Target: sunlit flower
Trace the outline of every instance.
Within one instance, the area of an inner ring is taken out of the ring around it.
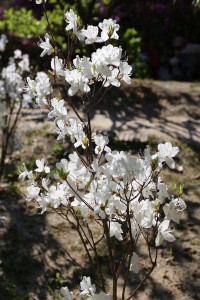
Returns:
[[[164,220],[158,227],[158,231],[157,236],[155,242],[155,244],[157,247],[160,246],[164,239],[165,240],[169,242],[173,242],[175,241],[175,237],[171,234],[172,230],[169,229],[169,227],[170,221],[168,220]]]
[[[48,33],[46,33],[44,37],[45,39],[45,41],[43,41],[40,37],[40,42],[38,44],[39,47],[43,49],[43,50],[40,56],[42,57],[46,54],[50,55],[52,53],[53,49],[53,48],[50,43],[50,38]]]
[[[175,163],[173,159],[173,157],[175,157],[179,151],[179,148],[177,147],[172,147],[172,144],[169,142],[164,143],[166,144],[159,144],[158,146],[158,150],[157,155],[159,162],[166,162],[166,163],[171,169],[175,168]]]
[[[111,19],[104,19],[104,21],[99,23],[99,26],[102,31],[101,36],[102,41],[105,41],[109,39],[109,38],[118,39],[119,37],[117,33],[117,30],[118,32],[120,26],[116,22],[116,21],[110,18]]]
[[[38,160],[40,159],[36,160],[36,164],[37,168],[34,170],[39,173],[43,172],[48,173],[50,172],[50,168],[46,165],[45,166],[45,161],[44,159]]]

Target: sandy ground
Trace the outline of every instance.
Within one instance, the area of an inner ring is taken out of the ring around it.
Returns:
[[[200,238],[199,234],[200,214],[200,171],[199,167],[200,159],[199,153],[200,147],[200,100],[200,84],[151,81],[134,81],[130,87],[119,91],[113,89],[100,104],[92,118],[92,126],[100,132],[106,132],[121,141],[130,141],[129,148],[133,146],[139,151],[138,147],[143,147],[146,142],[171,140],[177,142],[181,150],[178,166],[183,166],[183,172],[177,168],[172,174],[165,173],[171,189],[174,182],[184,183],[184,198],[187,204],[187,209],[180,224],[176,226],[176,241],[173,245],[171,257],[169,244],[159,250],[157,267],[141,290],[134,299],[141,300],[200,300]],[[17,176],[11,176],[14,170],[11,163],[8,168],[8,175],[6,180],[0,185],[0,300],[45,300],[58,299],[53,291],[72,281],[78,282],[82,275],[69,260],[65,249],[70,250],[83,264],[86,260],[78,239],[70,226],[65,221],[55,214],[40,215],[36,208],[31,204],[27,204],[24,197],[16,189]],[[34,157],[41,158],[48,154],[49,159],[55,160],[60,150],[56,143],[51,122],[46,122],[39,110],[24,110],[20,127],[24,138],[24,147],[21,153],[16,153],[13,160],[18,164],[25,160],[31,166]],[[140,277],[134,276],[130,280],[130,289],[139,281]],[[141,244],[141,255],[145,256],[145,251]],[[23,188],[23,184],[17,182],[17,186]],[[141,261],[141,267],[145,264],[145,259]]]

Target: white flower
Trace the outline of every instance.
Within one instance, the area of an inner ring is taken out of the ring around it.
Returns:
[[[111,19],[104,19],[104,21],[99,23],[99,26],[102,31],[101,36],[102,41],[105,41],[109,39],[109,38],[118,39],[119,37],[117,33],[117,30],[118,32],[120,26],[116,23],[116,20],[114,20],[110,18]]]
[[[65,120],[61,119],[60,118],[57,122],[57,124],[58,130],[57,130],[59,134],[57,138],[57,140],[63,139],[64,140],[65,140],[65,136],[68,135],[68,130]]]
[[[128,84],[132,83],[131,82],[131,78],[129,77],[133,74],[131,73],[132,71],[132,67],[126,62],[120,62],[119,70],[119,74],[118,77],[121,81],[122,79]]]
[[[175,157],[179,151],[179,148],[177,147],[172,147],[172,144],[169,142],[164,143],[166,144],[159,144],[158,146],[158,150],[157,155],[159,162],[166,162],[166,163],[169,167],[170,168],[175,168],[175,163],[173,159],[173,157]]]
[[[122,234],[123,232],[121,226],[121,224],[117,222],[110,222],[110,237],[114,237],[114,236],[119,240],[123,240]]]
[[[63,100],[58,100],[57,98],[53,98],[51,101],[51,105],[53,108],[48,115],[49,118],[55,117],[56,118],[55,121],[58,121],[56,120],[61,119],[67,116],[67,110],[65,106],[63,105],[65,105],[65,101]]]
[[[94,141],[96,145],[95,149],[95,153],[98,154],[100,154],[103,150],[107,152],[111,151],[110,150],[110,148],[106,146],[108,144],[109,140],[107,137],[100,134],[94,136]]]
[[[158,191],[157,196],[160,201],[161,205],[167,197],[169,200],[169,195],[167,186],[164,183],[160,182],[161,181],[159,177],[158,180],[159,181],[158,184],[157,183]]]
[[[140,223],[141,227],[146,228],[151,228],[152,225],[154,220],[154,207],[152,201],[148,200],[150,199],[145,199],[140,202],[141,208],[139,212],[140,213],[141,221]]]
[[[35,80],[31,80],[28,76],[27,80],[27,84],[24,89],[28,93],[31,98],[35,98],[35,102],[37,106],[38,106],[42,109],[45,108],[48,103],[46,97],[48,95],[52,92],[52,88],[50,83],[50,79],[45,72],[38,72]]]
[[[173,232],[169,229],[169,225],[170,221],[169,220],[165,220],[160,224],[159,224],[157,236],[155,242],[155,244],[157,247],[160,246],[164,239],[165,240],[169,242],[173,242],[175,241],[175,237],[170,233]]]
[[[107,87],[111,85],[118,87],[120,86],[120,83],[118,79],[119,70],[116,68],[114,68],[111,72],[111,76],[110,76],[106,78],[105,79],[104,83],[103,84],[104,87]]]
[[[60,289],[60,293],[62,297],[61,300],[73,300],[73,293],[69,291],[68,287],[63,287]]]
[[[186,205],[184,201],[180,198],[175,198],[177,199],[173,199],[168,203],[164,205],[163,210],[165,214],[165,218],[170,221],[171,220],[177,223],[179,223],[180,219],[180,213],[184,210],[186,209]]]
[[[77,21],[78,17],[77,16],[73,11],[71,8],[65,15],[65,20],[68,24],[66,28],[66,30],[77,29]]]
[[[50,40],[49,35],[47,32],[44,37],[45,39],[45,41],[43,41],[40,37],[40,42],[38,44],[39,47],[43,49],[43,50],[40,56],[42,57],[46,54],[50,55],[52,52],[53,48],[50,43],[49,38]]]
[[[87,28],[88,29],[83,29],[82,32],[83,34],[86,38],[85,43],[87,44],[91,44],[95,42],[98,42],[99,41],[98,32],[99,30],[97,26],[88,25]]]
[[[30,185],[27,189],[28,194],[27,196],[27,200],[30,201],[35,199],[35,200],[39,197],[40,189],[40,188],[36,186],[34,184]]]
[[[62,204],[66,206],[68,205],[68,199],[67,201],[69,194],[69,188],[67,184],[65,183],[62,184],[58,183],[57,182],[57,186],[51,186],[47,195],[46,195],[50,204],[53,208],[57,208]]]
[[[32,98],[36,96],[36,84],[34,80],[33,80],[29,77],[26,78],[27,84],[24,88],[24,90],[26,93],[27,91],[30,96]]]
[[[40,159],[36,160],[37,169],[36,167],[35,171],[39,173],[43,172],[48,173],[50,172],[50,168],[46,165],[45,166],[45,161],[44,159],[38,160]]]
[[[29,179],[33,178],[33,174],[32,171],[28,171],[24,163],[23,164],[23,165],[21,169],[19,171],[19,179],[21,180],[25,180],[26,177],[30,178]]]
[[[98,65],[102,64],[113,65],[117,67],[120,65],[120,61],[122,53],[122,51],[121,47],[114,47],[114,46],[110,44],[108,45],[98,49],[97,50],[96,52],[92,53],[92,62]]]
[[[81,294],[80,292],[79,296],[80,298],[85,299],[86,294],[88,296],[93,296],[95,293],[96,289],[95,285],[93,285],[92,286],[90,277],[87,277],[85,275],[80,283]]]
[[[22,57],[22,51],[18,49],[17,48],[14,52],[14,59],[21,59]]]
[[[43,108],[47,105],[47,101],[45,97],[51,93],[52,92],[52,88],[50,82],[50,80],[46,73],[42,72],[38,72],[35,80],[30,79],[30,77],[27,78],[27,84],[24,88],[24,90],[28,93],[31,98],[35,98],[36,97],[35,101],[38,106],[42,108]]]
[[[62,170],[64,173],[68,173],[69,169],[68,165],[68,161],[67,160],[63,158],[60,162],[56,163],[56,167],[58,170]]]
[[[65,79],[71,86],[68,91],[68,95],[71,96],[75,95],[78,91],[81,91],[83,93],[88,93],[90,90],[90,88],[88,84],[88,79],[84,76],[78,70],[74,69],[74,70],[67,72],[65,76]]]
[[[68,122],[69,126],[67,128],[68,137],[69,135],[71,140],[74,144],[75,140],[79,140],[85,136],[83,129],[83,123],[78,121],[75,117],[73,118],[69,118],[69,124]]]
[[[51,68],[55,71],[53,72],[57,75],[56,76],[60,77],[58,76],[65,76],[65,73],[63,69],[63,60],[59,58],[56,55],[53,59],[52,57],[51,64]]]
[[[25,71],[29,72],[30,71],[30,67],[29,56],[27,54],[23,54],[25,55],[22,55],[22,58],[20,62],[19,60],[18,67],[19,67],[21,72],[25,72]]]
[[[80,21],[78,17],[73,11],[71,8],[65,15],[65,20],[68,24],[66,28],[67,31],[72,29],[74,34],[75,34],[80,41],[84,40],[85,37],[84,36],[82,32],[82,29],[78,29],[80,28],[79,20]]]
[[[134,251],[131,259],[130,270],[131,271],[132,271],[136,273],[139,273],[139,264],[138,266],[139,258],[138,256]]]

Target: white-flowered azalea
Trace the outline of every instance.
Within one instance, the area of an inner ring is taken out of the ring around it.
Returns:
[[[87,44],[91,44],[97,42],[101,41],[100,40],[100,37],[99,39],[98,34],[99,30],[97,26],[88,25],[87,28],[88,29],[83,29],[82,32],[85,37],[86,37],[85,42]]]
[[[76,69],[70,71],[65,74],[65,80],[71,85],[69,89],[68,90],[68,95],[71,96],[75,95],[78,91],[82,92],[83,93],[88,93],[90,90],[90,88],[88,84],[88,79],[84,76],[81,73],[81,72]]]
[[[33,80],[29,77],[26,78],[27,84],[26,86],[25,84],[24,91],[25,91],[29,93],[30,97],[34,98],[37,94],[36,93],[36,85],[35,80]]]
[[[0,154],[1,165],[1,169],[0,173],[2,174],[4,168],[6,156],[22,148],[22,143],[21,134],[18,133],[17,126],[21,116],[21,109],[29,107],[29,106],[33,99],[30,96],[28,92],[25,88],[25,75],[30,75],[30,65],[29,58],[28,54],[23,54],[21,50],[17,49],[13,52],[13,56],[9,57],[8,62],[2,61],[1,63],[2,67],[0,71],[0,121],[1,141],[2,139]],[[7,37],[4,35],[0,35],[0,52],[5,51],[7,41]],[[25,177],[29,180],[31,176],[31,172],[26,171],[24,165],[20,178],[24,179]],[[32,93],[32,97],[37,95],[35,94]],[[6,62],[6,66],[4,63]]]
[[[96,289],[95,284],[94,286],[91,282],[91,278],[89,277],[84,276],[81,282],[80,281],[80,285],[81,293],[79,295],[80,299],[85,299],[85,297],[90,296],[94,296]]]
[[[56,163],[56,167],[58,170],[62,170],[64,173],[68,173],[69,172],[69,168],[68,161],[69,160],[63,159],[62,158],[60,162]]]
[[[98,154],[102,153],[103,149],[105,152],[109,152],[110,150],[110,148],[106,146],[108,144],[109,140],[107,137],[100,134],[94,136],[94,141],[96,145],[95,149],[95,153]]]
[[[58,133],[57,140],[61,140],[62,139],[64,141],[66,137],[67,135],[68,137],[68,128],[66,123],[65,120],[61,119],[60,118],[57,122],[57,130],[56,130]]]
[[[27,176],[28,179],[33,179],[33,173],[32,171],[28,171],[24,163],[23,164],[23,165],[21,169],[19,171],[19,179],[21,180],[25,180]]]
[[[163,208],[163,210],[165,214],[165,218],[170,221],[171,220],[177,223],[181,222],[180,221],[180,213],[184,210],[186,209],[186,205],[184,201],[180,198],[175,198],[177,199],[172,199],[170,202],[165,204]]]
[[[36,162],[37,169],[36,167],[35,171],[39,173],[43,172],[48,173],[50,172],[50,168],[46,165],[45,164],[45,159],[40,159],[42,160],[37,159]]]
[[[119,71],[118,79],[120,80],[124,80],[127,84],[130,84],[131,82],[131,78],[130,78],[132,74],[132,67],[126,62],[120,62]]]
[[[40,37],[40,42],[38,44],[39,47],[43,49],[43,50],[40,56],[42,57],[47,54],[50,55],[52,53],[53,49],[52,45],[50,43],[50,38],[48,33],[46,33],[44,37],[45,41],[43,41]]]
[[[58,208],[61,204],[65,206],[69,205],[68,204],[68,199],[71,195],[69,188],[69,186],[65,183],[62,184],[58,183],[57,186],[51,185],[49,189],[48,188],[48,192],[45,197],[48,198],[48,202],[50,206],[54,208]]]
[[[68,24],[66,28],[67,32],[69,30],[73,30],[74,35],[79,39],[77,40],[84,41],[85,37],[83,33],[83,31],[80,27],[80,18],[74,13],[72,9],[70,9],[65,15],[65,20]]]
[[[102,41],[107,41],[109,38],[118,39],[119,37],[117,33],[120,27],[119,24],[116,23],[116,20],[114,20],[110,18],[111,19],[104,19],[104,21],[99,23],[99,26],[102,31],[101,33],[101,37]]]
[[[69,118],[68,123],[67,129],[67,133],[73,143],[77,140],[78,140],[82,139],[83,135],[84,137],[85,135],[83,128],[84,128],[83,123],[79,121],[74,117],[75,118]]]
[[[164,239],[165,240],[169,242],[173,242],[175,241],[175,237],[171,234],[172,230],[169,229],[169,227],[170,221],[168,220],[164,220],[163,222],[159,224],[158,228],[158,232],[156,237],[155,244],[157,247],[161,245]]]
[[[52,57],[51,63],[51,67],[54,71],[55,75],[59,77],[61,76],[65,76],[65,72],[63,68],[63,61],[62,59],[57,57],[56,55],[53,59]]]
[[[52,88],[50,82],[50,78],[43,72],[38,72],[36,77],[35,80],[32,80],[29,76],[27,79],[27,84],[24,88],[24,92],[25,91],[28,93],[31,98],[35,98],[35,101],[38,106],[42,108],[44,108],[47,104],[46,96],[50,94],[52,92]]]
[[[31,184],[31,185],[27,187],[27,199],[28,201],[35,200],[39,198],[40,189],[39,187],[34,185],[35,184]]]
[[[14,59],[21,59],[22,57],[22,51],[18,49],[17,48],[14,52]]]
[[[53,90],[48,76],[39,71],[34,81],[28,77],[26,90],[40,108],[47,108],[49,118],[53,119],[56,131],[58,135],[57,139],[67,140],[76,151],[60,160],[52,171],[46,164],[44,159],[36,161],[36,167],[34,171],[29,171],[24,167],[19,177],[23,180],[28,179],[27,201],[36,201],[42,213],[53,209],[59,213],[74,219],[87,241],[86,232],[92,233],[91,224],[94,219],[102,230],[102,235],[99,241],[105,236],[105,227],[107,223],[109,233],[106,237],[112,248],[113,242],[124,245],[134,242],[134,248],[137,244],[138,239],[147,237],[153,238],[157,247],[165,240],[173,243],[175,239],[170,230],[170,221],[179,222],[180,212],[186,208],[185,202],[181,199],[174,199],[169,196],[168,188],[158,175],[162,170],[165,163],[171,168],[175,167],[174,158],[180,149],[172,147],[171,143],[159,144],[157,154],[151,155],[149,146],[144,150],[144,154],[137,158],[123,151],[112,151],[108,146],[108,137],[91,131],[89,115],[93,107],[101,96],[102,87],[115,86],[120,86],[122,80],[129,85],[131,81],[131,67],[124,58],[121,47],[115,47],[109,44],[95,50],[90,57],[77,55],[74,59],[70,55],[74,45],[80,40],[84,40],[86,44],[105,41],[111,38],[118,39],[119,25],[113,19],[105,20],[97,26],[89,25],[83,29],[79,17],[70,9],[65,15],[67,25],[66,30],[73,30],[69,37],[73,38],[66,60],[56,57],[51,60],[52,74],[56,77],[65,77],[64,86],[59,87],[60,95],[65,88],[68,94],[66,99],[76,113],[76,117],[68,117],[65,99],[58,100],[62,97],[51,96]],[[113,296],[106,294],[104,290],[96,292],[96,288],[91,282],[90,277],[83,277],[78,297],[72,294],[66,286],[61,291],[62,300],[71,300],[75,298],[82,300],[111,300]],[[82,94],[82,99],[84,106],[83,113],[80,118],[70,97],[79,92]],[[10,75],[17,69],[12,58],[8,69],[3,70],[4,78],[20,82],[19,77]],[[138,258],[136,253],[127,252],[125,257],[131,257],[130,271],[139,273]],[[45,41],[40,40],[39,46],[43,49],[42,55],[50,54],[52,50],[48,35],[45,35]],[[26,57],[16,53],[17,58],[20,62],[20,68],[24,70],[28,67]],[[91,235],[86,246],[90,254],[93,242]],[[0,81],[0,99],[6,93]],[[94,94],[99,88],[99,94]],[[84,116],[84,110],[88,113]]]
[[[151,228],[154,222],[154,207],[153,202],[148,199],[147,199],[140,201],[141,208],[140,212],[139,212],[141,220],[140,224],[142,228]]]
[[[120,83],[118,79],[119,70],[116,68],[115,68],[111,71],[111,75],[110,77],[106,77],[103,84],[104,87],[107,87],[111,85],[117,87],[121,86],[120,85]]]
[[[172,144],[169,142],[164,143],[166,144],[159,144],[158,147],[157,157],[159,162],[166,162],[166,163],[171,169],[175,168],[175,160],[174,162],[173,157],[175,157],[179,151],[179,148],[177,147],[172,147]]]
[[[162,180],[159,178],[158,179],[157,189],[158,188],[157,196],[161,204],[163,203],[166,198],[169,199],[169,195],[167,185],[160,181]]]
[[[85,77],[88,82],[89,79],[92,83],[93,76],[95,76],[95,71],[89,58],[85,56],[82,57],[84,58],[81,58],[77,55],[75,59],[73,59],[73,64],[74,66],[77,70],[79,72]],[[69,70],[67,70],[66,73],[66,75],[70,74]]]
[[[23,54],[20,61],[18,62],[18,66],[21,70],[23,72],[29,72],[30,70],[29,58],[28,54]]]
[[[63,287],[60,289],[60,293],[62,297],[61,300],[73,300],[73,293],[69,291],[68,287]]]
[[[102,64],[112,65],[118,67],[120,64],[121,57],[122,55],[122,51],[121,47],[114,47],[114,46],[110,44],[106,46],[104,46],[101,48],[97,49],[97,51],[92,54],[92,62],[98,65],[104,63]]]
[[[48,115],[49,118],[55,118],[55,122],[56,122],[60,119],[65,118],[67,115],[67,110],[65,106],[65,102],[62,98],[62,100],[58,100],[57,98],[53,98],[52,100],[51,98],[51,105],[53,108]]]
[[[114,237],[119,240],[123,240],[123,239],[122,235],[123,231],[121,227],[121,224],[116,221],[114,222],[115,221],[111,221],[110,224],[110,229],[109,227],[110,233],[110,237]]]
[[[66,30],[69,30],[74,29],[72,30],[77,30],[77,23],[78,17],[71,8],[66,14],[65,12],[65,20],[68,24],[66,28]]]

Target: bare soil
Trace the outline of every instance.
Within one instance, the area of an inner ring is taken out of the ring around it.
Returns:
[[[155,270],[138,293],[134,299],[139,300],[200,300],[200,237],[199,233],[200,215],[200,115],[200,86],[196,83],[163,82],[155,81],[134,81],[130,87],[126,88],[122,87],[120,91],[112,90],[98,107],[92,119],[92,126],[100,132],[105,132],[112,136],[112,146],[130,151],[135,154],[144,149],[145,145],[149,143],[153,149],[157,142],[172,141],[180,148],[176,169],[172,172],[165,171],[165,177],[173,194],[173,183],[184,184],[184,198],[187,205],[187,209],[180,224],[175,227],[176,240],[172,247],[168,244],[160,248],[157,266]],[[65,221],[56,214],[52,213],[40,214],[33,204],[27,203],[23,194],[25,190],[24,184],[17,181],[17,170],[15,166],[25,161],[28,167],[32,167],[36,158],[48,157],[49,162],[56,162],[60,157],[69,153],[70,149],[63,150],[63,145],[56,142],[56,135],[53,131],[52,123],[45,118],[39,110],[24,110],[20,126],[24,142],[24,146],[21,152],[16,154],[8,161],[5,179],[0,184],[0,300],[48,300],[59,299],[56,292],[62,286],[74,283],[75,287],[83,275],[69,258],[65,250],[69,251],[83,264],[87,262],[84,252],[74,231]],[[143,269],[146,263],[144,246],[141,245],[140,253],[142,258],[140,264]],[[130,279],[130,290],[141,279],[139,275]]]

